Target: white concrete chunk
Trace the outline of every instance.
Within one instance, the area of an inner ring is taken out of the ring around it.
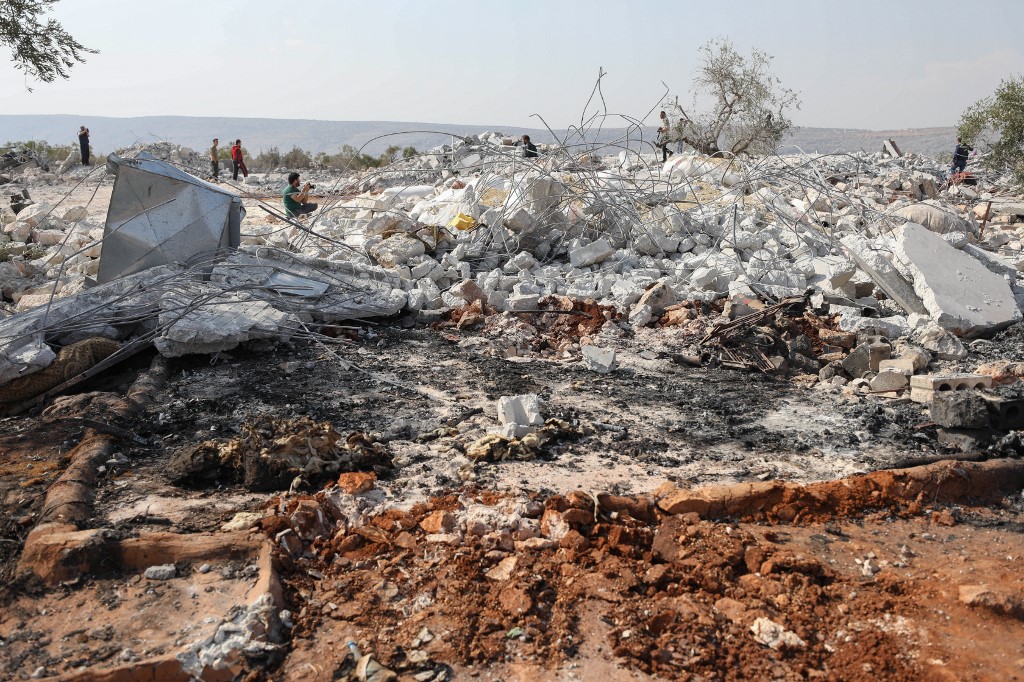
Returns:
[[[582,358],[587,368],[601,374],[606,374],[612,371],[616,365],[616,354],[614,349],[608,348],[603,348],[592,345],[587,345],[582,347]]]
[[[570,250],[569,257],[571,265],[575,267],[584,267],[602,262],[614,253],[615,249],[610,245],[608,241],[602,238],[584,246],[580,246]]]
[[[950,246],[938,235],[919,225],[908,223],[903,229],[896,246],[896,254],[912,273],[914,281],[914,289],[933,318],[941,327],[959,336],[976,337],[992,333],[1020,321],[1022,317],[1008,283],[975,258]]]

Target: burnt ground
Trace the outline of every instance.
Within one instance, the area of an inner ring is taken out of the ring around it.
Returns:
[[[775,528],[696,520],[673,531],[697,539],[698,548],[685,556],[658,559],[653,545],[659,526],[612,520],[578,529],[583,543],[509,552],[476,540],[441,553],[419,538],[414,546],[396,549],[393,539],[344,548],[318,546],[302,561],[289,563],[289,607],[298,615],[292,652],[276,670],[289,679],[342,679],[343,660],[315,675],[308,667],[326,644],[351,636],[409,676],[427,669],[407,661],[410,642],[424,626],[435,634],[429,661],[459,678],[492,674],[498,679],[648,679],[920,679],[965,655],[957,636],[979,636],[988,617],[957,602],[957,584],[989,581],[1020,592],[1019,579],[1009,577],[1023,555],[1020,502],[1001,509],[955,511],[956,530],[939,534],[931,516],[836,518],[838,536],[821,524]],[[200,489],[176,486],[168,478],[168,462],[179,449],[211,439],[233,437],[260,415],[328,421],[341,433],[362,432],[382,443],[395,467],[381,474],[373,500],[358,503],[367,522],[388,507],[405,509],[418,520],[444,498],[471,488],[514,500],[583,491],[634,495],[649,492],[667,480],[680,486],[780,479],[795,481],[831,480],[944,453],[922,406],[906,401],[851,400],[757,372],[690,367],[673,361],[672,350],[618,337],[619,369],[598,375],[574,360],[491,357],[464,343],[473,334],[396,326],[348,328],[330,346],[306,341],[171,360],[170,378],[145,412],[120,426],[145,441],[145,446],[125,440],[97,490],[97,517],[85,525],[114,527],[127,534],[152,528],[183,533],[216,530],[240,511],[261,511],[270,495],[248,491],[228,476]],[[0,555],[5,603],[46,591],[14,577],[14,564],[47,490],[82,433],[82,424],[30,414],[0,420]],[[568,422],[574,432],[529,459],[474,463],[465,454],[473,442],[496,429],[494,401],[501,396],[536,392],[544,401],[543,416]],[[1005,679],[1020,666],[1020,622],[998,616],[999,660],[977,656],[947,679]],[[753,613],[784,623],[810,646],[796,651],[766,649],[748,636]],[[863,575],[861,562],[870,551],[896,564],[900,541],[910,547],[930,535],[913,568],[899,575]],[[745,558],[746,546],[810,556],[808,567],[766,575]],[[505,595],[480,575],[502,559],[494,551],[519,556],[523,594]],[[81,389],[123,392],[149,359],[140,355],[134,366],[118,368]],[[936,600],[968,623],[958,630],[920,632],[905,624],[935,623]],[[12,676],[30,674],[40,660],[24,653],[2,664]],[[951,571],[948,561],[983,556],[972,580]],[[439,607],[406,622],[417,595],[428,590]],[[331,482],[326,479],[299,482],[298,491],[315,492]],[[623,523],[628,541],[600,540]],[[379,596],[382,581],[402,586],[393,596]],[[354,603],[331,617],[324,604]],[[877,538],[892,535],[894,541],[879,548]]]

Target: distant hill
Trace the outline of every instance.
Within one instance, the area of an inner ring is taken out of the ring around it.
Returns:
[[[97,153],[105,153],[143,141],[165,140],[200,150],[207,148],[213,137],[219,137],[222,146],[239,137],[251,155],[273,146],[284,152],[295,146],[314,152],[335,152],[346,144],[376,155],[389,145],[410,146],[423,150],[451,140],[451,135],[464,135],[498,130],[512,137],[528,133],[535,142],[553,142],[554,138],[549,131],[504,125],[446,124],[369,121],[324,121],[300,119],[224,118],[208,117],[158,116],[123,118],[68,115],[0,115],[0,144],[13,141],[44,140],[52,144],[76,144],[79,125],[85,125],[90,129],[92,146]],[[950,152],[955,142],[955,129],[951,127],[879,131],[833,128],[802,128],[786,139],[780,151],[788,153],[801,149],[806,152],[879,151],[884,139],[894,139],[902,151],[934,156]],[[594,142],[608,142],[621,137],[624,129],[605,129]],[[653,140],[653,127],[646,132]],[[566,131],[555,131],[561,139]]]
[[[876,131],[836,128],[800,128],[783,142],[780,153],[794,153],[798,148],[806,152],[828,153],[835,151],[857,151],[862,149],[869,152],[880,151],[883,140],[892,139],[902,152],[935,157],[945,154],[951,155],[956,142],[956,127],[926,128]]]

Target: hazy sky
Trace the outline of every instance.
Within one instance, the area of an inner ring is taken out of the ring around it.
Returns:
[[[658,105],[666,83],[674,93],[688,93],[700,45],[712,37],[728,36],[744,54],[753,46],[774,55],[774,72],[801,97],[803,106],[793,117],[799,125],[880,129],[954,125],[967,105],[992,92],[1001,79],[1024,72],[1024,3],[1019,0],[854,0],[753,0],[634,2],[524,0],[518,2],[426,0],[298,1],[271,0],[62,0],[53,14],[82,43],[101,51],[73,69],[69,81],[28,84],[7,58],[0,62],[0,113],[114,116],[177,115],[404,121],[542,127],[538,114],[554,128],[579,122],[601,67],[607,74],[601,83],[609,111],[639,118]]]

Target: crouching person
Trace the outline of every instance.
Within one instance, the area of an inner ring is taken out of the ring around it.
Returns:
[[[288,186],[284,189],[283,196],[283,202],[287,217],[296,217],[305,214],[311,213],[317,209],[318,205],[308,201],[310,191],[315,187],[307,182],[300,191],[299,186],[300,173],[293,172],[288,175]]]

